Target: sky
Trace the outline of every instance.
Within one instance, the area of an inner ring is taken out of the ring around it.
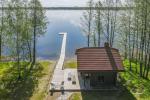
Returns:
[[[66,7],[64,6],[69,7],[79,6],[84,7],[88,4],[86,3],[90,0],[39,0],[43,6],[44,7]],[[92,0],[95,2],[100,1],[98,0]],[[119,0],[123,2],[126,0]],[[100,0],[102,2],[106,0]],[[1,3],[0,5],[1,7]]]
[[[86,6],[86,2],[90,0],[40,0],[43,6],[46,7],[50,7],[63,6]],[[92,1],[96,1],[98,0],[94,0]],[[104,0],[102,0],[102,1],[103,1]]]
[[[78,6],[82,6],[82,7],[86,6],[86,5],[89,0],[40,0],[44,8],[45,7],[64,7],[65,6],[69,7],[72,6],[70,7]],[[120,1],[123,3],[126,1],[124,0],[117,0]],[[99,0],[92,0],[95,2],[99,1]],[[106,1],[104,0],[100,0],[102,2]],[[114,1],[115,3],[115,0]]]

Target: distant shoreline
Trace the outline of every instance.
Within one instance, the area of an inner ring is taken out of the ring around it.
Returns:
[[[60,57],[50,58],[39,57],[38,56],[37,61],[57,61],[59,58]],[[76,60],[76,56],[72,57],[67,57],[66,56],[65,61],[72,60],[70,61],[75,60]],[[15,60],[5,59],[3,60],[0,61],[2,62],[17,62]],[[26,61],[27,61],[27,60],[26,59]]]

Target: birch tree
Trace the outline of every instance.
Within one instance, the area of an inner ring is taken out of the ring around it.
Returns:
[[[92,9],[93,5],[94,5],[93,0],[89,0],[87,4],[88,8],[89,7],[91,8],[83,13],[83,17],[81,19],[82,23],[81,24],[82,30],[86,36],[87,38],[87,46],[90,47],[90,44],[91,38],[90,38],[92,34],[93,30],[93,18],[94,16],[93,15],[94,13]]]
[[[95,16],[96,30],[96,31],[98,38],[98,42],[97,40],[98,44],[97,42],[99,48],[101,44],[101,36],[103,32],[102,21],[102,13],[100,9],[98,8],[102,7],[102,4],[99,0],[96,4],[96,8],[97,8]]]
[[[34,8],[34,10],[31,10],[30,14],[31,18],[32,26],[33,40],[33,64],[35,64],[36,60],[36,44],[37,40],[36,42],[38,36],[39,36],[45,33],[47,26],[47,20],[45,14],[45,12],[42,7],[41,3],[37,0],[31,0],[29,4],[31,4],[28,6]]]

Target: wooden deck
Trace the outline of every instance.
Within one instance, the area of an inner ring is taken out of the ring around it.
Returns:
[[[62,86],[62,84],[64,80],[64,74],[63,65],[65,57],[66,42],[67,38],[67,33],[60,33],[60,35],[63,35],[63,39],[62,44],[60,56],[55,68],[51,83],[50,87],[50,91],[53,87],[54,85],[55,89],[59,89],[59,91]]]

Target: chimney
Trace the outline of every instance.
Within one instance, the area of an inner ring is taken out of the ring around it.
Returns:
[[[108,48],[109,47],[109,43],[107,42],[105,42],[104,45],[105,48]]]

